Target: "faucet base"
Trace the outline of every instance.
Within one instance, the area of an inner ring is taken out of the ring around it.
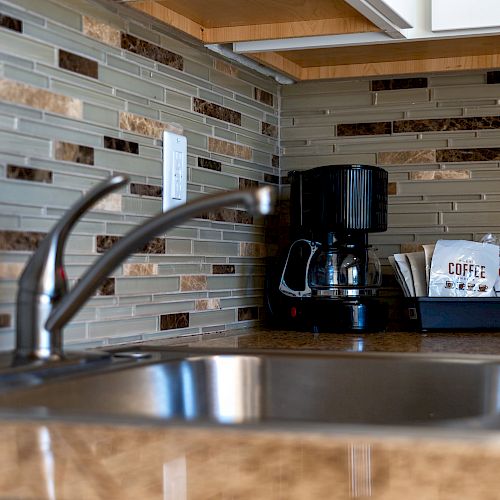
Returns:
[[[34,355],[21,355],[15,351],[10,352],[0,353],[0,374],[3,369],[19,368],[44,367],[71,365],[78,365],[107,360],[113,356],[109,353],[104,351],[67,351],[62,354],[54,355],[47,358],[41,358]]]

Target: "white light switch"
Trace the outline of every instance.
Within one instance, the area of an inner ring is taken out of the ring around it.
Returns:
[[[186,202],[187,196],[187,140],[185,136],[173,133],[168,131],[164,131],[163,136],[163,212]]]

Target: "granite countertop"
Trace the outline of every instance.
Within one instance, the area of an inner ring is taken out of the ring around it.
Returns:
[[[260,328],[251,328],[224,332],[144,342],[140,345],[161,346],[182,346],[198,348],[272,349],[296,349],[344,352],[369,352],[448,353],[500,355],[500,332],[434,332],[430,333],[410,332],[356,333],[324,333],[318,334],[303,332],[285,331]]]
[[[0,426],[0,499],[129,499],[213,500],[217,499],[286,500],[369,498],[389,500],[418,500],[495,499],[500,491],[500,441],[492,434],[440,434],[438,430],[412,433],[387,429],[381,432],[329,428],[295,431],[189,427],[159,426],[51,421],[4,421]],[[316,334],[267,330],[259,328],[155,341],[146,344],[207,348],[294,349],[346,351],[500,354],[500,333],[436,333]]]

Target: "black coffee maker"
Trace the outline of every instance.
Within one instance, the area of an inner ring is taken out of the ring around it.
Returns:
[[[387,198],[388,176],[386,171],[378,167],[365,165],[330,165],[303,171],[295,171],[288,173],[291,186],[290,201],[290,244],[278,264],[274,263],[269,271],[266,285],[267,307],[270,319],[275,327],[312,331],[363,331],[384,329],[387,315],[383,303],[376,297],[382,278],[380,263],[374,251],[368,243],[368,233],[385,231],[387,227]]]

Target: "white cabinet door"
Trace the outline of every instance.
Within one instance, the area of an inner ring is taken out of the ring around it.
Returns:
[[[432,0],[432,31],[440,31],[500,27],[500,0]]]

